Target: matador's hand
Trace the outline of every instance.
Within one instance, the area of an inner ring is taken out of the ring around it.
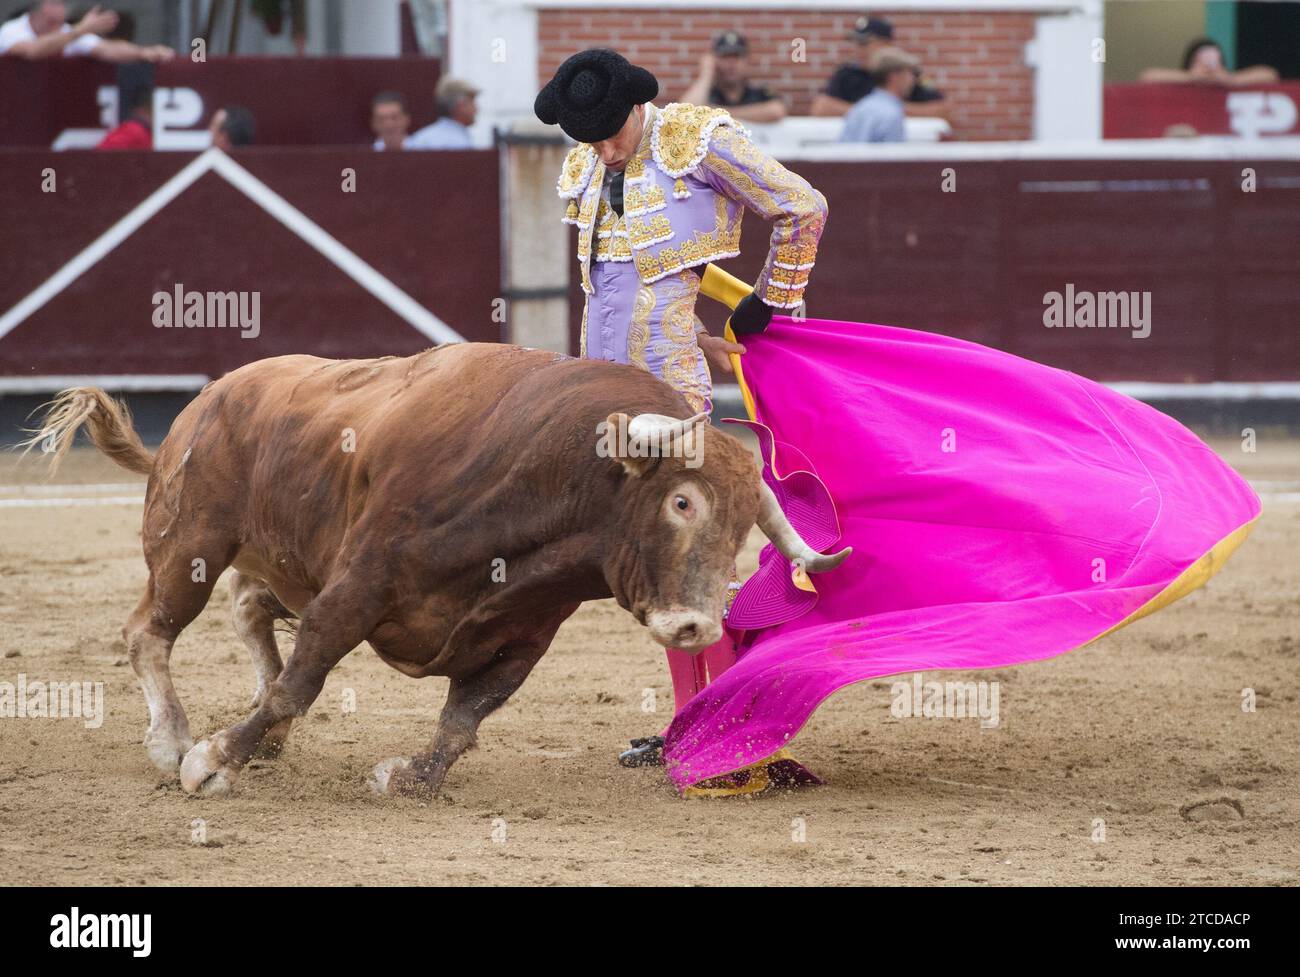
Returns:
[[[773,315],[774,310],[759,299],[755,293],[749,293],[737,304],[729,320],[733,331],[737,335],[760,334],[766,329]]]
[[[734,353],[744,355],[745,347],[738,343],[731,343],[722,338],[713,336],[705,332],[699,332],[697,336],[698,343],[713,371],[724,373],[732,373],[733,369],[730,360],[730,354]]]

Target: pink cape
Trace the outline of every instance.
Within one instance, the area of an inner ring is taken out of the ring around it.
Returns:
[[[733,606],[728,624],[749,631],[739,661],[682,708],[668,730],[665,758],[679,789],[762,760],[789,744],[824,698],[851,683],[917,670],[984,669],[1039,660],[1073,650],[1203,584],[1244,536],[1260,511],[1260,501],[1244,480],[1186,428],[1155,409],[1073,374],[972,343],[927,333],[869,324],[777,318],[762,337],[745,337],[744,377],[756,401],[754,430],[763,448],[766,477],[792,521],[813,547],[827,553],[851,544],[854,553],[838,569],[811,577],[816,594],[795,585],[789,564],[768,545]]]

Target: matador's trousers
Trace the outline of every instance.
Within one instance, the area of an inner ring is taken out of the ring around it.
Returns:
[[[708,364],[697,342],[695,306],[701,278],[689,269],[647,285],[641,282],[632,262],[593,262],[590,270],[594,293],[588,296],[584,310],[582,332],[582,356],[640,366],[682,393],[694,411],[712,410],[712,385]],[[724,629],[722,639],[697,654],[667,648],[668,663],[674,690],[675,712],[736,661],[733,637]],[[731,594],[738,587],[733,568]]]

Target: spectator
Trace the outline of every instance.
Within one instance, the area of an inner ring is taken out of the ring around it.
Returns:
[[[904,102],[915,83],[916,59],[899,48],[884,47],[873,54],[871,79],[873,83],[870,93],[853,105],[846,116],[840,142],[901,142],[906,140]]]
[[[871,64],[876,52],[892,44],[895,29],[889,20],[865,16],[858,18],[849,36],[858,44],[859,60],[840,66],[832,76],[825,91],[816,95],[811,107],[811,114],[815,116],[843,116],[854,105],[871,92],[873,86]],[[942,117],[947,113],[947,102],[944,94],[920,80],[918,67],[912,91],[906,100],[906,113],[915,116]]]
[[[79,19],[75,26],[67,23],[67,10],[64,0],[38,0],[27,12],[0,25],[0,54],[36,60],[57,56],[89,56],[106,62],[121,63],[143,61],[155,63],[171,59],[174,55],[172,49],[163,45],[141,46],[126,40],[104,38],[99,35],[113,31],[118,23],[118,15],[97,5]]]
[[[733,117],[744,121],[766,123],[779,121],[786,115],[785,101],[764,86],[750,84],[748,77],[748,44],[743,35],[732,29],[716,36],[712,50],[701,58],[699,75],[682,96],[681,101],[697,105],[706,104],[726,108]]]
[[[409,148],[411,137],[409,133],[410,117],[407,101],[401,93],[394,91],[383,91],[372,99],[371,124],[372,131],[376,137],[373,146],[376,151],[389,150],[399,150]]]
[[[152,150],[152,111],[153,87],[141,86],[136,89],[130,99],[128,117],[114,129],[110,131],[95,148],[101,150]]]
[[[1232,72],[1226,68],[1222,49],[1216,41],[1208,38],[1201,38],[1192,42],[1185,52],[1182,69],[1150,68],[1140,73],[1138,81],[1146,83],[1190,83],[1211,84],[1233,87],[1276,83],[1279,79],[1279,75],[1275,68],[1260,65]]]
[[[103,38],[136,42],[136,22],[134,16],[129,11],[113,11],[118,19],[115,27],[102,35]],[[69,20],[74,23],[82,18],[88,10],[84,6],[70,12]]]
[[[256,130],[255,118],[249,109],[236,105],[230,105],[217,110],[212,117],[209,129],[212,136],[212,145],[224,152],[230,152],[233,148],[251,145],[254,141]]]
[[[435,91],[436,105],[439,117],[436,122],[417,131],[406,141],[405,148],[425,150],[430,149],[443,150],[472,149],[473,145],[469,127],[474,123],[477,111],[476,100],[479,91],[468,82],[445,76],[439,82]]]

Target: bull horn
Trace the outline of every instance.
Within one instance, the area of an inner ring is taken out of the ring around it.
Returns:
[[[819,573],[829,571],[840,565],[852,553],[852,547],[847,547],[837,553],[824,555],[816,552],[803,540],[784,514],[772,489],[760,478],[761,503],[757,522],[760,528],[781,554],[788,560],[801,562],[807,573]]]
[[[684,420],[658,414],[641,414],[631,419],[628,425],[628,436],[636,440],[653,438],[657,440],[663,439],[669,444],[674,443],[709,417],[708,412],[702,412]]]

